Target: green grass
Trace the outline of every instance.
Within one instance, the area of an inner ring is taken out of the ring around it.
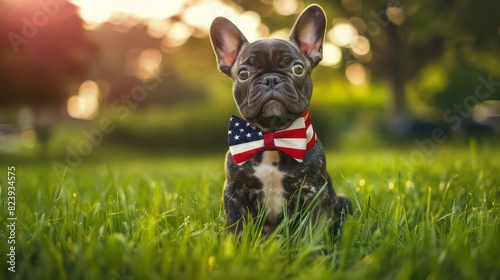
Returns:
[[[3,279],[334,279],[500,279],[498,260],[500,256],[500,153],[486,144],[471,147],[445,146],[437,148],[436,153],[414,165],[406,164],[413,150],[388,150],[331,152],[327,155],[329,171],[333,178],[337,192],[344,192],[353,200],[355,215],[344,222],[343,235],[332,238],[322,226],[311,226],[306,218],[300,225],[301,233],[288,230],[286,226],[267,238],[261,237],[258,222],[250,222],[238,238],[225,232],[221,200],[223,179],[223,155],[210,158],[127,159],[86,162],[71,171],[55,170],[48,164],[26,162],[16,165],[16,273],[7,272],[6,254],[7,250],[7,163],[3,163],[0,173],[1,195],[0,250],[2,254],[0,265]]]

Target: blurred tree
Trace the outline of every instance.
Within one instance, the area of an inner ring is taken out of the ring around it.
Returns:
[[[160,51],[162,47],[162,39],[152,37],[148,35],[147,25],[139,24],[126,28],[109,23],[104,23],[97,29],[92,31],[90,35],[101,46],[99,50],[100,58],[96,63],[91,75],[91,79],[107,81],[110,85],[109,91],[101,100],[102,105],[109,105],[120,100],[130,99],[134,90],[148,84],[144,99],[135,102],[132,108],[146,108],[152,106],[170,107],[188,103],[199,103],[204,102],[208,94],[201,86],[186,81],[185,76],[192,76],[187,74],[198,69],[185,61],[191,56],[195,56],[200,43],[190,44],[186,43],[184,47],[168,53]],[[182,71],[183,64],[187,65],[191,69]],[[145,68],[140,65],[154,65],[154,67]],[[183,54],[182,50],[187,50],[189,54]],[[211,48],[208,44],[206,48]],[[202,76],[201,72],[197,76]]]
[[[369,1],[355,0],[344,0],[340,1],[328,1],[329,5],[342,14],[357,30],[358,34],[367,37],[370,43],[371,51],[371,57],[360,57],[348,47],[344,48],[344,59],[347,64],[357,61],[363,62],[371,71],[375,78],[378,78],[388,83],[392,102],[390,106],[390,124],[393,128],[402,129],[408,122],[409,115],[405,95],[405,87],[406,83],[420,73],[422,69],[445,54],[451,52],[458,59],[473,63],[471,59],[473,53],[489,53],[498,55],[498,35],[500,2],[496,1],[485,3],[478,1],[459,0],[455,1],[421,1],[373,0]]]
[[[79,17],[75,6],[65,1],[47,1],[25,0],[23,1],[0,1],[0,109],[13,111],[23,107],[30,107],[35,113],[35,119],[34,128],[40,140],[46,143],[50,129],[50,115],[61,111],[67,100],[70,93],[68,85],[81,82],[97,49],[87,38],[83,23]]]

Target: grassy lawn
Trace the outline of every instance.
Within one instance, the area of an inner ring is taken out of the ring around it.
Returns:
[[[345,221],[342,236],[332,237],[321,227],[309,227],[305,222],[302,234],[291,232],[284,227],[277,233],[265,239],[260,235],[257,224],[250,224],[238,238],[225,232],[221,198],[223,179],[223,155],[199,158],[127,158],[124,154],[120,159],[88,161],[70,170],[53,169],[50,164],[32,162],[2,162],[0,173],[1,194],[0,223],[1,274],[4,279],[340,279],[500,279],[500,152],[491,144],[479,143],[467,146],[442,145],[424,159],[414,148],[328,153],[328,167],[337,192],[344,192],[354,201],[355,215]],[[12,163],[16,166],[16,184],[15,273],[8,271],[7,254],[10,250],[7,193],[7,168]]]

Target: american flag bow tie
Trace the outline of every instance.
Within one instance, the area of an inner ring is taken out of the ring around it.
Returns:
[[[228,139],[230,151],[234,161],[239,165],[243,164],[248,160],[257,154],[265,150],[279,150],[292,157],[299,162],[303,161],[305,153],[314,146],[316,139],[316,134],[311,124],[310,115],[307,109],[302,116],[294,121],[287,129],[276,131],[263,132],[258,128],[239,117],[233,115],[230,119],[228,134]]]

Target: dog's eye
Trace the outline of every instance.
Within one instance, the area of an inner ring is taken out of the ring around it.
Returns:
[[[243,69],[238,72],[238,79],[240,79],[242,81],[247,80],[250,76],[250,72],[248,70],[244,69]]]
[[[304,71],[304,67],[300,64],[297,63],[292,66],[292,72],[297,75],[301,75]]]

